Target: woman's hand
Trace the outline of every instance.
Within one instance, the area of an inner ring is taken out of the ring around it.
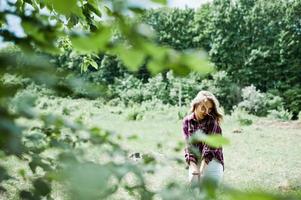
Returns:
[[[206,163],[204,158],[201,162],[200,170],[200,174],[203,175],[204,171],[207,167],[208,165]]]
[[[192,184],[194,184],[198,182],[199,180],[200,175],[200,171],[198,165],[196,163],[192,162],[190,162],[189,165],[189,182]]]

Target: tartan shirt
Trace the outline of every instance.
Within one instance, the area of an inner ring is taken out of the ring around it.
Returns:
[[[193,113],[192,113],[188,115],[183,119],[183,134],[186,141],[185,156],[186,163],[189,164],[190,161],[197,163],[201,158],[204,159],[207,164],[214,158],[215,158],[222,164],[224,169],[224,163],[223,152],[222,147],[218,148],[213,148],[202,142],[191,144],[188,141],[190,136],[197,132],[197,131],[201,131],[208,135],[209,134],[222,134],[222,130],[219,124],[214,116],[211,116],[207,115],[203,120],[199,121],[196,118],[195,114]],[[193,152],[192,151],[190,147],[192,147],[197,150],[198,155]]]

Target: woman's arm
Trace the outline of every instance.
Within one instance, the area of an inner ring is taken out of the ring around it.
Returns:
[[[188,165],[190,164],[190,160],[191,161],[195,163],[197,163],[197,159],[196,158],[192,153],[191,151],[190,153],[190,149],[189,147],[190,145],[188,139],[189,141],[189,136],[190,136],[188,131],[189,121],[189,120],[185,118],[183,121],[183,128],[182,130],[186,145],[184,152],[185,150],[185,160]]]
[[[209,145],[205,144],[203,145],[202,154],[202,161],[206,162],[205,163],[204,166],[210,162],[213,158],[215,158],[221,162],[223,165],[223,155],[221,146],[220,148],[218,148],[210,147]],[[216,120],[211,120],[208,124],[207,131],[208,129],[207,134],[209,135],[214,134],[218,134],[222,135],[222,130],[219,124]]]

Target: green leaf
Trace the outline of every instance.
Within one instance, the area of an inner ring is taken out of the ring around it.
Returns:
[[[37,173],[36,172],[37,167],[40,167],[46,171],[52,170],[51,169],[51,167],[47,164],[44,162],[43,161],[41,157],[39,156],[33,156],[32,159],[32,161],[28,164],[30,168],[33,173]]]
[[[214,134],[208,135],[201,131],[198,131],[192,135],[189,140],[189,142],[193,144],[196,143],[203,142],[210,146],[211,147],[218,148],[223,146],[224,145],[228,145],[230,143],[228,139],[219,134]]]
[[[138,49],[131,48],[127,48],[121,45],[116,48],[116,52],[119,57],[128,68],[132,71],[137,71],[142,64],[143,64],[145,57],[145,55],[143,51]]]
[[[159,61],[164,61],[166,59],[167,49],[166,47],[162,47],[156,46],[157,45],[150,43],[145,43],[147,42],[143,43],[143,47],[146,53],[150,56],[155,60],[158,62]]]
[[[89,3],[86,4],[89,10],[96,14],[97,16],[101,17],[102,15],[98,7],[97,3],[93,0],[88,0]]]
[[[155,157],[149,154],[144,154],[142,155],[143,163],[146,164],[155,164],[156,162],[156,161]]]
[[[105,11],[108,16],[112,16],[115,14],[113,12],[109,7],[105,6],[104,7]]]
[[[24,30],[26,34],[31,36],[38,41],[43,43],[46,42],[45,37],[45,36],[39,29],[38,24],[37,24],[32,21],[26,20],[22,20],[22,23],[21,23]]]
[[[80,7],[77,4],[77,0],[47,0],[48,5],[53,6],[53,9],[57,12],[61,14],[69,16],[70,15],[73,13],[78,15],[82,15]]]
[[[46,196],[47,195],[51,192],[51,188],[50,184],[46,182],[46,181],[41,178],[37,178],[39,179],[36,179],[33,183],[36,193],[42,196]]]
[[[0,184],[3,180],[7,180],[11,178],[8,174],[6,170],[6,169],[1,166],[0,167]]]
[[[75,36],[71,37],[71,41],[75,49],[81,52],[86,53],[98,53],[99,51],[103,51],[105,50],[110,38],[111,38],[111,29],[108,27],[102,27],[98,32],[90,34],[91,35],[81,36]]]
[[[197,53],[188,54],[184,55],[182,59],[183,59],[183,63],[185,63],[191,70],[202,73],[202,74],[206,74],[212,72],[214,68],[213,69],[213,64],[208,60],[207,55],[203,52],[199,53],[195,52]]]
[[[167,4],[167,0],[151,0],[152,2],[159,3],[165,5]]]
[[[89,63],[93,68],[98,69],[98,65],[94,60],[90,59],[89,62]]]
[[[126,138],[129,140],[135,140],[139,139],[138,135],[134,134],[129,136]]]
[[[231,142],[228,139],[220,135],[210,135],[208,136],[203,139],[203,143],[204,142],[210,146],[213,147],[218,148],[224,146],[222,145],[227,145]]]
[[[72,199],[105,199],[106,196],[112,194],[107,192],[111,189],[110,178],[114,169],[112,165],[99,165],[92,163],[87,162],[87,163],[80,164],[70,163],[67,168],[63,172],[65,177],[68,182],[67,188],[68,187],[73,190]]]
[[[19,193],[19,197],[22,199],[35,199],[34,195],[30,192],[25,190],[21,190]]]
[[[164,69],[164,65],[161,63],[155,60],[151,60],[153,61],[149,61],[147,64],[147,67],[149,71],[150,71],[153,76],[159,73]]]

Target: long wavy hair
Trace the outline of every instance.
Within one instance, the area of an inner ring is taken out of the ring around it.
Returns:
[[[204,100],[208,99],[209,101],[210,99],[213,104],[213,108],[210,114],[208,115],[213,115],[219,124],[222,122],[223,118],[223,113],[221,107],[220,109],[220,104],[216,97],[211,92],[202,90],[204,91],[200,91],[196,96],[191,102],[191,107],[190,111],[191,113],[195,111],[196,107],[201,103],[205,101]]]

